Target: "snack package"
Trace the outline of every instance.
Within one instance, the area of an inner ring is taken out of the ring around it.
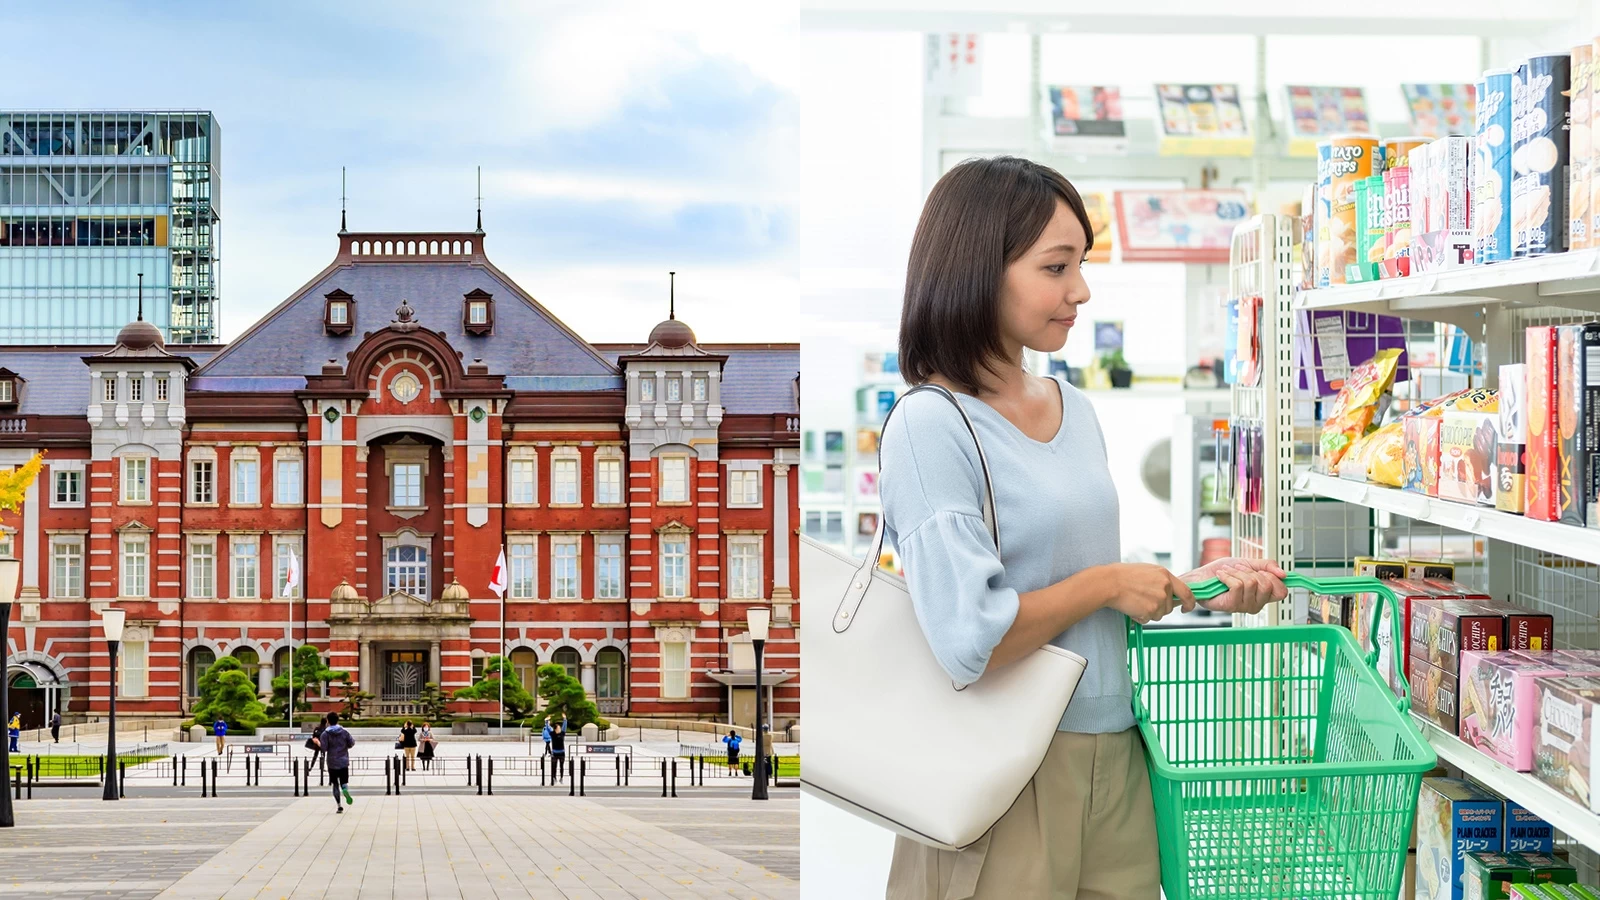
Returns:
[[[1474,852],[1466,855],[1463,864],[1463,900],[1503,900],[1508,897],[1512,884],[1529,884],[1532,876],[1531,867],[1517,855],[1500,852]]]
[[[1575,883],[1577,879],[1575,867],[1568,862],[1546,854],[1528,853],[1516,854],[1530,870],[1530,884],[1570,885]]]
[[[1504,850],[1508,853],[1535,853],[1549,856],[1554,852],[1553,828],[1551,824],[1513,800],[1507,799],[1505,803],[1504,832]]]
[[[1505,620],[1505,638],[1504,649],[1515,651],[1530,651],[1535,654],[1553,649],[1554,617],[1550,614],[1532,610],[1507,602],[1483,597],[1473,598],[1478,605],[1501,615]]]
[[[1397,421],[1384,426],[1372,435],[1373,444],[1368,454],[1368,481],[1400,488],[1404,475],[1404,442],[1403,421]]]
[[[1527,379],[1526,384],[1526,424],[1528,437],[1525,454],[1526,516],[1543,521],[1556,521],[1559,515],[1559,434],[1556,361],[1558,354],[1558,334],[1556,328],[1549,326],[1535,326],[1525,330]]]
[[[1406,563],[1406,578],[1413,581],[1430,580],[1453,581],[1456,568],[1454,562],[1429,560],[1409,559]]]
[[[1409,682],[1412,702],[1410,711],[1433,722],[1448,733],[1458,734],[1461,696],[1458,677],[1417,659],[1410,665]]]
[[[1374,452],[1381,444],[1381,436],[1386,428],[1397,427],[1397,423],[1392,423],[1355,440],[1339,463],[1337,474],[1341,479],[1362,482],[1369,481]]]
[[[1402,487],[1406,490],[1437,497],[1439,473],[1442,418],[1425,415],[1409,416],[1402,419],[1404,446]]]
[[[1361,577],[1370,577],[1382,580],[1402,579],[1406,577],[1407,571],[1405,560],[1358,557],[1351,562],[1355,575]]]
[[[1514,75],[1512,97],[1512,205],[1513,255],[1517,258],[1566,251],[1570,114],[1569,104],[1571,59],[1567,52],[1533,57],[1524,62]]]
[[[1368,433],[1386,406],[1395,375],[1400,351],[1392,349],[1382,351],[1352,371],[1349,379],[1332,404],[1322,427],[1320,446],[1321,471],[1332,474],[1337,472],[1339,462],[1354,441]]]
[[[1416,898],[1420,900],[1462,900],[1466,854],[1476,852],[1492,852],[1502,845],[1503,806],[1499,798],[1461,778],[1430,778],[1423,779],[1417,814],[1417,873]]]
[[[1460,680],[1460,718],[1459,737],[1486,755],[1522,772],[1531,771],[1538,709],[1537,678],[1560,677],[1568,673],[1556,661],[1534,662],[1517,653],[1468,651],[1462,654]],[[1572,668],[1572,674],[1600,677],[1600,669]],[[1549,848],[1527,847],[1532,850]]]
[[[1567,245],[1569,249],[1584,249],[1592,246],[1589,231],[1589,202],[1591,190],[1591,154],[1589,122],[1590,114],[1591,81],[1594,69],[1591,43],[1585,43],[1570,50],[1570,92],[1569,171]]]
[[[1539,780],[1572,798],[1590,810],[1600,811],[1600,804],[1592,788],[1592,774],[1596,760],[1591,737],[1595,703],[1600,700],[1600,679],[1577,677],[1547,677],[1536,680],[1538,699],[1538,729],[1535,736],[1532,774]]]
[[[1582,526],[1588,521],[1585,500],[1589,466],[1584,437],[1587,400],[1585,346],[1585,332],[1588,326],[1580,325],[1557,326],[1557,441],[1559,466],[1558,485],[1558,522]]]
[[[1427,272],[1472,265],[1474,260],[1474,236],[1471,226],[1470,168],[1472,137],[1450,135],[1438,139],[1412,154],[1413,185],[1425,184],[1425,229],[1414,229],[1411,253],[1412,272]],[[1417,176],[1419,159],[1425,161],[1422,176]],[[1413,198],[1413,216],[1415,220],[1417,199]]]
[[[1508,69],[1491,69],[1484,73],[1484,92],[1478,99],[1476,106],[1476,132],[1474,165],[1473,226],[1475,237],[1475,263],[1491,263],[1512,259],[1511,203],[1512,99],[1511,92],[1513,73]]]
[[[1526,507],[1525,465],[1524,460],[1527,435],[1526,393],[1527,389],[1527,365],[1513,364],[1499,367],[1500,420],[1494,472],[1495,488],[1495,507],[1501,511],[1522,514]]]
[[[1583,416],[1580,428],[1583,447],[1583,464],[1578,471],[1581,484],[1579,488],[1585,511],[1585,524],[1592,528],[1600,528],[1600,364],[1591,363],[1600,357],[1600,324],[1592,323],[1583,326],[1579,359],[1582,366]]]
[[[1490,465],[1495,455],[1499,412],[1448,412],[1442,417],[1439,442],[1439,470],[1437,484],[1437,496],[1458,502],[1492,505],[1494,501],[1494,485]]]
[[[1409,658],[1414,666],[1420,660],[1448,673],[1459,675],[1461,654],[1469,650],[1494,651],[1503,649],[1505,644],[1505,618],[1501,613],[1470,600],[1436,599],[1417,599],[1412,602]]]

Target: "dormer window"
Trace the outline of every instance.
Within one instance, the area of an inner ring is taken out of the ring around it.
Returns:
[[[480,289],[476,289],[464,295],[463,322],[464,331],[468,334],[478,336],[492,334],[494,322],[494,305],[492,295]]]
[[[6,407],[13,406],[19,403],[20,387],[24,380],[21,376],[5,368],[0,368],[0,407]]]
[[[336,289],[325,295],[324,329],[328,335],[343,335],[351,333],[353,329],[353,311],[354,297],[341,289]]]

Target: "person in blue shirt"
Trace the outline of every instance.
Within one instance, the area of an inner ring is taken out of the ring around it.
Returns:
[[[727,754],[728,764],[730,768],[737,768],[742,738],[731,730],[721,741],[727,745]]]
[[[548,719],[546,719],[542,731],[542,735],[545,746],[544,752],[547,757],[551,754],[552,728]]]
[[[222,754],[224,750],[224,742],[227,731],[227,724],[220,716],[215,722],[213,726],[214,733],[216,740],[216,746],[218,755]]]
[[[20,727],[21,722],[20,713],[14,715],[8,724],[9,747],[11,753],[19,753]]]

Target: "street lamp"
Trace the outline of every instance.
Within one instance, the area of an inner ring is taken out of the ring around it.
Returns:
[[[771,609],[766,607],[754,607],[747,610],[747,621],[754,649],[755,671],[756,715],[755,723],[756,751],[755,780],[752,796],[752,800],[768,800],[766,765],[767,761],[763,738],[763,730],[762,657],[764,644],[768,636],[771,614]]]
[[[108,608],[102,612],[102,626],[108,646],[110,659],[108,744],[103,795],[103,800],[119,800],[116,766],[115,721],[115,698],[117,687],[117,664],[118,650],[124,628],[125,610]]]
[[[20,575],[20,561],[16,559],[0,559],[0,719],[9,727],[10,720],[9,701],[9,621]],[[10,771],[9,734],[7,740],[0,744],[0,827],[14,827],[14,814],[10,789]]]

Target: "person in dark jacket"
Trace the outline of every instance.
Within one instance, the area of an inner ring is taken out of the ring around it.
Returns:
[[[352,734],[338,724],[339,717],[336,712],[328,714],[328,726],[324,731],[320,740],[324,751],[327,755],[327,765],[329,778],[338,813],[343,813],[343,804],[353,805],[354,801],[348,789],[349,775],[349,751],[353,748],[355,740]]]
[[[565,733],[564,723],[554,723],[551,732],[550,750],[551,754],[553,771],[553,781],[558,782],[563,779],[565,762],[566,758],[564,741]]]
[[[418,745],[416,726],[408,719],[401,728],[399,746],[404,750],[406,771],[412,771],[416,770],[416,757]]]
[[[320,757],[324,754],[321,739],[328,725],[328,717],[324,715],[314,729],[311,737],[307,742],[307,746],[314,751],[310,763],[310,767],[315,769]]]
[[[59,711],[52,712],[50,725],[50,729],[54,743],[59,743],[59,739],[61,724],[61,717]]]

